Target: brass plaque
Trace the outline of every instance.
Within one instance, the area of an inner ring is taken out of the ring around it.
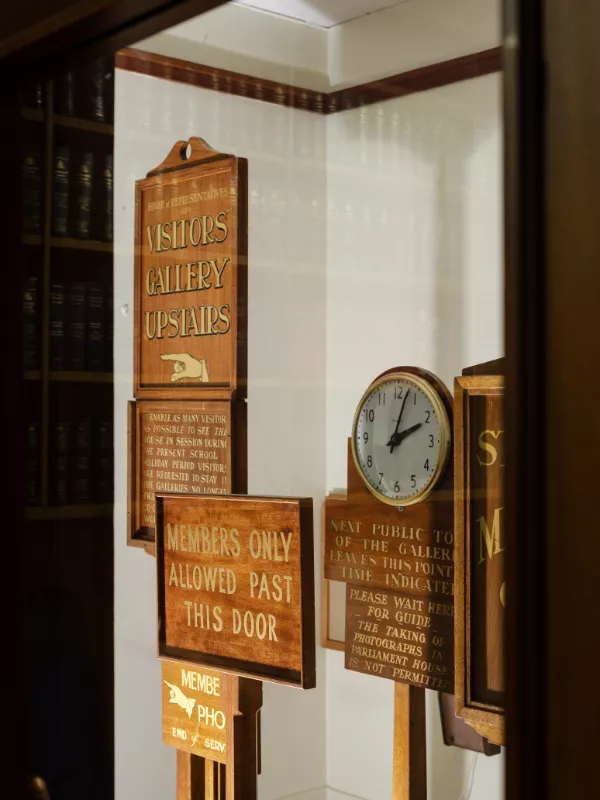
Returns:
[[[237,681],[236,677],[191,665],[162,661],[162,736],[165,744],[221,763],[227,763],[227,737],[237,705]]]
[[[157,499],[157,561],[160,656],[188,661],[242,675],[312,688],[315,684],[314,595],[312,499],[158,495]]]
[[[226,398],[245,395],[246,367],[247,168],[245,160],[214,152],[201,139],[191,139],[191,157],[183,159],[184,142],[177,143],[164,163],[136,183],[135,379],[134,392],[136,398]]]
[[[346,589],[346,624],[345,665],[347,669],[382,677],[423,688],[452,693],[454,689],[454,602],[421,598],[397,592],[369,589],[347,584]]]

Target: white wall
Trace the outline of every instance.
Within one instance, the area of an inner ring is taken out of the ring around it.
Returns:
[[[175,140],[199,134],[215,148],[249,158],[249,388],[248,392],[249,492],[314,497],[316,553],[320,553],[320,513],[325,485],[325,266],[326,260],[325,119],[315,115],[117,70],[116,84],[115,191],[115,313],[116,317],[115,454],[117,493],[115,511],[115,564],[116,800],[144,797],[148,800],[165,800],[175,793],[174,752],[161,744],[160,675],[156,655],[154,559],[126,546],[126,405],[132,394],[132,351],[134,182],[163,160]],[[274,800],[325,786],[325,696],[324,651],[318,649],[318,688],[307,692],[265,684],[262,717],[262,775],[259,783],[261,800]],[[320,562],[316,558],[315,570],[320,590]],[[322,800],[323,791],[311,799]]]
[[[251,493],[313,495],[315,502],[317,576],[320,572],[319,513],[324,493],[346,483],[346,442],[355,405],[370,379],[392,365],[418,364],[437,372],[449,385],[466,365],[502,355],[501,153],[500,80],[495,75],[327,118],[118,71],[115,154],[115,323],[116,327],[115,444],[116,482],[115,545],[116,798],[174,798],[174,755],[160,740],[160,673],[156,658],[154,560],[126,546],[126,403],[132,393],[133,223],[133,182],[162,160],[176,139],[200,134],[214,147],[249,158],[249,472]],[[318,689],[308,692],[265,685],[261,800],[301,795],[304,800],[346,800],[346,796],[377,800],[391,798],[393,684],[343,670],[343,654],[318,649]],[[472,755],[442,744],[436,695],[428,692],[428,763],[430,800],[458,800],[470,779]],[[500,800],[503,759],[480,757],[476,762],[471,800]]]
[[[417,365],[437,373],[450,387],[465,366],[503,356],[502,218],[500,77],[494,75],[328,117],[327,360],[327,492],[346,485],[346,444],[356,406],[369,381],[392,366]],[[367,800],[391,798],[393,707],[393,683],[344,670],[342,653],[327,652],[327,785]],[[428,691],[428,754],[429,800],[458,800],[468,780],[471,754],[443,746],[436,695]],[[502,757],[478,759],[471,800],[494,800],[501,797]],[[343,630],[344,592],[332,592],[332,616],[335,629]]]

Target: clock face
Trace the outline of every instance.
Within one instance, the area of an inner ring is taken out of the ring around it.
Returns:
[[[388,374],[371,385],[363,397],[356,412],[352,435],[352,449],[356,465],[370,491],[384,502],[399,506],[409,505],[422,500],[433,490],[445,467],[450,449],[450,428],[447,412],[441,399],[430,383],[415,375],[400,372]]]

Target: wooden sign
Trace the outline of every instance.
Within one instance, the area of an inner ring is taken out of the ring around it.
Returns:
[[[195,665],[162,661],[162,727],[164,744],[178,749],[178,787],[182,788],[181,798],[218,798],[222,800],[257,800],[257,776],[259,772],[260,710],[262,703],[262,682],[205,669]]]
[[[247,161],[214,151],[201,139],[193,138],[188,142],[177,142],[164,162],[136,184],[136,237],[134,341],[135,359],[134,395],[137,399],[164,398],[194,399],[244,397],[246,388],[247,192]]]
[[[428,598],[419,599],[415,596],[383,590],[373,590],[347,584],[346,589],[346,626],[345,665],[347,669],[374,675],[419,687],[452,693],[454,689],[454,602],[443,602]]]
[[[337,496],[326,498],[325,513],[325,575],[327,579],[348,582],[358,585],[404,592],[425,597],[453,598],[454,565],[453,503],[451,498],[430,499],[424,503],[399,510],[376,501],[366,495]]]
[[[129,544],[136,544],[154,540],[155,526],[155,492],[170,492],[200,494],[229,494],[233,491],[242,493],[246,491],[246,403],[241,401],[151,401],[130,402],[129,410]]]
[[[504,608],[506,600],[504,549],[504,379],[502,375],[471,374],[455,379],[455,440],[457,572],[456,583],[456,689],[457,713],[491,741],[498,744],[504,744]],[[464,372],[487,371],[483,365]]]
[[[157,494],[157,549],[159,656],[186,661],[257,678],[310,688],[315,686],[314,593],[312,499],[285,499],[233,496],[219,497]]]
[[[162,661],[162,735],[165,744],[221,763],[226,763],[228,754],[227,741],[233,718],[238,709],[238,677],[185,664]]]

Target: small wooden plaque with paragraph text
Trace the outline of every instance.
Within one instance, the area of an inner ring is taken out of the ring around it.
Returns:
[[[246,490],[246,403],[242,401],[132,401],[129,406],[129,543],[135,545],[155,540],[155,492],[164,492],[223,495]]]
[[[309,688],[315,687],[315,642],[312,499],[157,494],[157,574],[158,586],[159,656],[193,663],[246,676]]]

